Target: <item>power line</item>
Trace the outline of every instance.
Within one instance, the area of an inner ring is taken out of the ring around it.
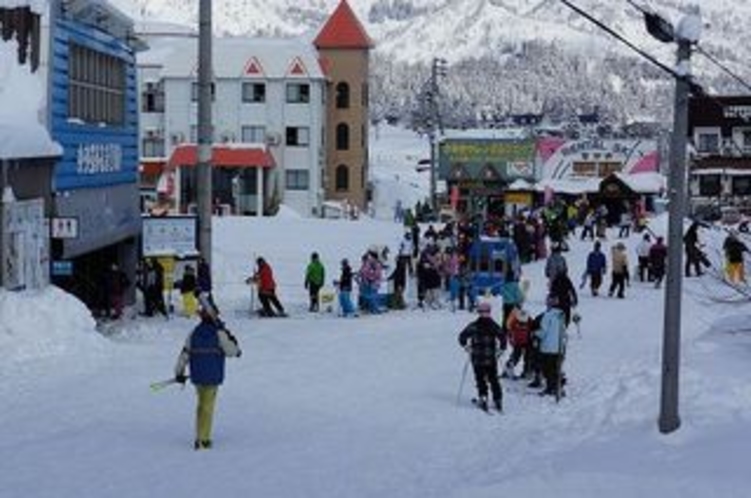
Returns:
[[[744,79],[732,71],[715,57],[700,46],[696,44],[696,51],[704,56],[737,82],[748,90],[751,90],[751,84],[747,83]],[[638,10],[646,16],[653,16],[657,15],[655,12],[639,4],[634,0],[626,0],[627,3]]]
[[[701,47],[697,45],[696,49],[698,53],[704,56],[737,82],[745,88],[751,91],[751,84],[748,83],[742,78],[736,74],[725,65],[716,58]]]
[[[580,15],[627,46],[647,60],[675,78],[680,79],[691,79],[686,75],[680,75],[673,69],[658,60],[653,56],[638,47],[621,35],[579,7],[566,0],[559,0]],[[697,90],[693,86],[692,91]],[[628,0],[630,4],[632,0]]]

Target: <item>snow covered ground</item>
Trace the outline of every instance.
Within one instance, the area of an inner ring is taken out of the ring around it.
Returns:
[[[129,498],[222,496],[291,497],[582,497],[739,498],[751,495],[751,478],[745,458],[751,441],[750,305],[717,302],[728,290],[709,276],[684,280],[680,408],[682,427],[670,436],[658,433],[663,303],[664,291],[633,281],[624,300],[580,294],[581,337],[573,326],[566,368],[570,384],[560,404],[507,385],[504,415],[489,416],[470,406],[474,386],[469,374],[458,406],[456,400],[466,356],[455,340],[460,329],[475,317],[467,312],[408,310],[350,319],[338,318],[334,313],[308,314],[302,274],[312,250],[320,253],[331,282],[344,256],[355,262],[370,244],[390,244],[393,250],[402,233],[400,226],[387,220],[308,220],[284,213],[274,218],[214,218],[216,297],[225,320],[242,344],[243,357],[227,361],[227,379],[219,394],[212,451],[192,451],[194,395],[190,387],[151,392],[149,383],[170,377],[179,348],[196,321],[181,317],[127,319],[99,333],[83,305],[54,287],[38,293],[0,293],[0,396],[3,400],[0,416],[0,497]],[[248,317],[250,290],[243,282],[256,255],[263,255],[275,269],[281,298],[292,317],[266,320]],[[524,274],[532,283],[527,307],[535,314],[543,309],[545,287],[542,262],[524,266]],[[566,256],[576,284],[591,243],[574,240]],[[702,230],[699,235],[711,249],[720,245],[722,233]],[[664,217],[651,223],[656,233],[666,233]],[[632,261],[638,235],[627,239]]]

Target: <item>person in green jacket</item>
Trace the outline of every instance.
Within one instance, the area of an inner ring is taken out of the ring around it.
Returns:
[[[325,268],[321,262],[317,252],[312,252],[311,259],[306,269],[305,278],[305,288],[309,291],[310,301],[309,312],[315,312],[319,311],[319,293],[325,282]]]

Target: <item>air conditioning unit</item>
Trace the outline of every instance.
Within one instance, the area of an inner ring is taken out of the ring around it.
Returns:
[[[267,132],[265,138],[267,146],[268,145],[275,146],[280,144],[281,142],[281,136],[279,133],[275,132]]]
[[[145,137],[148,139],[152,139],[157,138],[158,135],[156,130],[152,129],[148,129],[145,133]]]

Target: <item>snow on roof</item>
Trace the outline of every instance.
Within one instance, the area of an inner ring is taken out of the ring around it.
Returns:
[[[659,173],[651,172],[643,172],[645,173],[629,174],[616,173],[616,176],[629,186],[633,190],[638,193],[658,193],[664,190],[668,184],[665,176]]]
[[[218,38],[213,41],[213,65],[214,73],[217,78],[236,78],[242,76],[251,59],[256,59],[261,67],[260,77],[269,78],[283,78],[289,75],[295,60],[299,59],[302,64],[305,75],[312,79],[325,79],[318,60],[318,55],[313,46],[300,39],[278,39],[237,37],[235,38]],[[195,77],[197,69],[197,57],[198,39],[182,38],[166,40],[160,44],[160,54],[145,52],[143,57],[139,56],[139,65],[147,61],[152,64],[163,63],[162,76],[166,78],[182,78]],[[163,57],[161,61],[155,59],[155,54]]]
[[[602,178],[578,178],[560,179],[544,178],[534,186],[536,192],[545,192],[546,188],[550,187],[554,193],[558,193],[576,195],[587,193],[591,193],[599,191],[599,186]]]
[[[44,81],[39,73],[32,73],[28,64],[18,65],[18,44],[13,38],[7,42],[0,41],[0,159],[23,159],[28,158],[58,156],[62,154],[62,148],[52,140],[47,129],[39,122],[39,117],[44,108],[45,96]]]
[[[515,180],[508,186],[507,191],[522,191],[531,190],[535,187],[533,184],[523,179],[520,178]]]
[[[0,8],[10,9],[24,7],[29,7],[33,12],[41,15],[45,12],[48,5],[48,0],[0,0]]]

